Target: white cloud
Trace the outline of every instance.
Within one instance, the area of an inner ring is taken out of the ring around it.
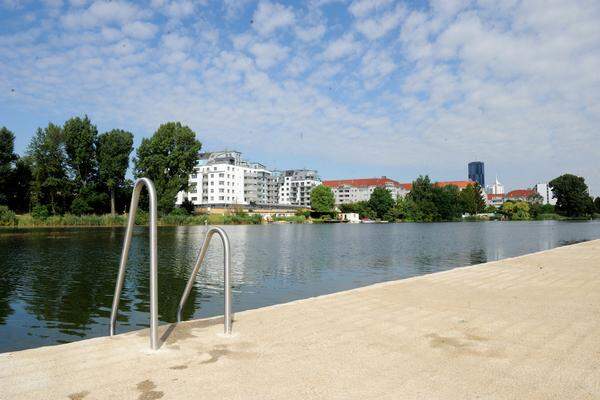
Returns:
[[[286,58],[289,50],[286,48],[279,45],[274,42],[263,42],[261,43],[255,43],[249,47],[249,51],[254,55],[257,66],[262,69],[271,68]]]
[[[301,27],[297,26],[295,30],[296,34],[298,38],[305,42],[311,42],[319,39],[325,34],[326,30],[325,26],[322,24],[309,27]]]
[[[389,6],[392,2],[392,0],[355,0],[349,7],[350,13],[357,17],[363,17],[374,11],[379,9],[383,9]]]
[[[181,35],[177,33],[169,33],[162,36],[162,43],[164,47],[172,51],[185,51],[189,49],[193,43],[192,39],[186,36]]]
[[[334,60],[348,56],[354,54],[358,52],[360,48],[360,43],[354,39],[353,35],[349,33],[339,38],[328,44],[328,45],[323,53],[323,57],[327,60]]]
[[[600,124],[600,3],[576,0],[569,2],[497,2],[482,0],[466,4],[437,2],[426,8],[415,8],[406,2],[407,12],[386,1],[351,3],[349,14],[326,14],[344,9],[338,4],[316,10],[264,2],[243,15],[254,14],[254,24],[218,20],[227,11],[219,4],[208,10],[194,2],[193,14],[179,13],[167,14],[170,1],[152,0],[152,10],[124,2],[92,2],[78,7],[62,5],[63,19],[55,19],[49,7],[36,10],[37,22],[33,28],[21,18],[30,9],[9,10],[19,16],[23,29],[0,33],[0,110],[22,116],[23,109],[45,124],[49,109],[56,123],[71,115],[87,113],[105,127],[125,126],[142,136],[166,120],[180,119],[198,132],[208,149],[237,144],[242,151],[272,153],[274,160],[293,149],[293,160],[322,159],[327,166],[360,165],[356,173],[379,173],[410,179],[418,173],[431,173],[434,179],[461,179],[465,163],[475,157],[485,159],[487,169],[510,187],[524,187],[569,171],[585,176],[594,193],[600,194],[598,135]],[[331,153],[322,140],[345,151]],[[7,96],[13,86],[19,93]]]
[[[146,22],[139,21],[135,21],[135,22],[128,24],[123,27],[123,32],[132,38],[139,39],[143,40],[150,39],[156,35],[157,29],[156,25]]]
[[[289,7],[287,7],[278,3],[272,3],[268,1],[261,0],[253,16],[253,27],[258,33],[265,36],[271,34],[277,30],[292,25],[294,22],[295,18],[293,10]]]
[[[368,39],[373,40],[381,38],[399,25],[406,12],[405,8],[401,5],[395,8],[395,9],[385,13],[381,16],[359,20],[356,24],[356,29],[368,38]]]
[[[65,14],[62,18],[63,25],[68,29],[89,28],[111,23],[122,24],[135,20],[141,13],[137,7],[128,3],[117,1],[108,2],[100,0],[91,4],[90,7],[82,11],[76,11]]]
[[[237,18],[248,5],[253,0],[223,0],[223,6],[225,10],[225,15],[226,19],[233,19]]]
[[[165,7],[165,12],[169,17],[179,19],[187,17],[194,13],[194,4],[188,0],[182,1],[172,1],[167,3]]]
[[[391,56],[387,52],[383,51],[370,50],[362,57],[361,68],[361,73],[365,78],[365,84],[368,89],[371,89],[378,85],[382,80],[396,69],[396,65]]]

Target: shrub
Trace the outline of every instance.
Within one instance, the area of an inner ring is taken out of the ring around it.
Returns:
[[[73,201],[70,208],[72,213],[78,216],[79,216],[93,212],[93,208],[90,206],[86,200],[80,197],[76,197]]]
[[[17,215],[6,206],[1,205],[0,208],[0,226],[16,226],[18,223]]]
[[[187,210],[182,207],[176,207],[178,208],[174,208],[169,214],[169,215],[174,216],[188,216],[189,214]]]
[[[138,208],[138,210],[135,217],[135,223],[138,225],[147,225],[149,221],[149,213],[143,210],[139,210]]]
[[[36,205],[38,206],[34,206],[31,212],[31,216],[35,219],[45,220],[46,219],[50,216],[50,212],[47,206],[45,205]]]

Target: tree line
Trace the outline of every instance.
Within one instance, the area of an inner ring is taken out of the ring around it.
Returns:
[[[482,196],[480,186],[476,183],[469,185],[461,191],[458,187],[453,185],[439,186],[432,182],[428,176],[419,176],[412,184],[410,192],[404,197],[394,199],[390,191],[384,188],[374,188],[369,200],[348,204],[339,205],[342,212],[356,212],[363,218],[376,219],[391,221],[400,221],[429,222],[458,220],[465,214],[475,214],[483,212],[487,206]]]
[[[476,183],[469,185],[462,190],[453,185],[439,186],[432,182],[428,176],[420,176],[413,182],[411,191],[404,197],[394,199],[390,191],[384,188],[374,188],[369,200],[339,205],[340,211],[346,213],[357,213],[363,218],[393,221],[434,222],[460,220],[464,214],[472,216],[482,213],[498,214],[501,218],[512,220],[542,219],[546,217],[559,216],[570,218],[589,218],[600,213],[600,197],[594,199],[590,196],[584,178],[569,174],[565,174],[552,180],[549,184],[557,201],[556,206],[542,203],[542,196],[534,195],[524,201],[506,201],[501,207],[487,206],[480,186]],[[317,196],[311,196],[313,208],[321,212],[334,210],[334,195],[330,188],[320,185],[313,192]]]
[[[126,177],[133,148],[133,133],[120,129],[114,129],[100,134],[88,116],[70,118],[62,126],[49,123],[47,127],[37,129],[23,157],[14,153],[15,134],[5,127],[0,128],[0,205],[19,213],[29,213],[43,218],[52,215],[73,214],[77,215],[90,214],[119,213],[125,211],[131,194],[132,181]],[[173,210],[177,193],[187,189],[188,178],[198,160],[201,144],[192,130],[178,122],[169,122],[161,125],[151,137],[142,140],[133,159],[133,177],[148,177],[154,181],[157,190],[158,206],[161,213],[166,214]]]

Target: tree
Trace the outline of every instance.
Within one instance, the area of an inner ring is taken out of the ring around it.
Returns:
[[[595,201],[594,199],[595,213],[596,213],[600,214],[600,197],[596,197]]]
[[[589,205],[590,197],[588,192],[588,188],[583,177],[579,177],[571,174],[564,174],[550,181],[549,184],[557,201],[555,207],[558,214],[564,215],[570,217],[578,217],[586,215],[589,211]]]
[[[28,148],[28,154],[32,162],[33,181],[32,196],[32,202],[37,205],[49,205],[53,215],[64,211],[70,191],[70,183],[67,177],[66,164],[66,159],[64,151],[63,134],[62,128],[51,123],[45,129],[39,127]]]
[[[428,176],[419,176],[412,184],[412,188],[406,198],[413,202],[411,211],[413,218],[412,220],[422,222],[430,222],[435,220],[439,220],[439,217],[436,205],[433,200],[434,196],[434,188]]]
[[[117,188],[123,185],[129,164],[129,157],[133,149],[133,135],[129,132],[121,130],[115,129],[100,135],[97,142],[97,152],[99,176],[101,180],[107,187],[110,193],[110,204],[111,214],[115,216],[116,202],[116,192]]]
[[[72,118],[65,122],[63,130],[63,134],[67,159],[67,163],[74,172],[76,184],[78,188],[85,185],[95,177],[97,170],[96,148],[97,128],[94,126],[86,115],[83,119],[76,117]]]
[[[15,137],[13,133],[5,127],[1,127],[0,130],[0,204],[7,204],[9,200],[10,183],[10,179],[12,172],[13,164],[18,158],[14,151],[14,143]]]
[[[29,212],[30,205],[32,182],[33,177],[32,170],[31,159],[28,157],[21,157],[16,161],[14,169],[11,172],[9,176],[9,190],[7,190],[8,199],[7,203],[10,208],[16,212],[21,213]]]
[[[334,194],[331,188],[323,185],[319,185],[312,189],[310,193],[311,207],[315,212],[321,212],[323,213],[330,212],[333,210],[335,203],[335,199]]]
[[[389,212],[391,211],[395,204],[395,202],[392,196],[390,191],[384,188],[376,187],[371,194],[369,201],[369,208],[373,210],[378,219],[383,219],[388,216]]]
[[[442,187],[434,186],[432,193],[432,199],[436,212],[433,217],[433,221],[451,221],[461,217],[460,192],[457,186],[451,185]]]
[[[506,215],[508,219],[513,220],[529,220],[530,216],[529,212],[530,208],[529,203],[522,201],[515,202],[509,201],[503,204],[500,210],[502,214]]]
[[[170,122],[160,126],[151,138],[144,138],[137,150],[137,157],[134,161],[135,165],[135,176],[140,177],[147,177],[153,180],[157,191],[159,209],[164,213],[168,213],[173,209],[177,192],[187,190],[189,176],[193,171],[198,160],[201,144],[196,138],[196,134],[188,127],[178,122]]]
[[[485,208],[486,204],[483,198],[481,193],[481,189],[478,183],[473,184],[475,185],[469,185],[462,190],[459,194],[462,211],[468,213],[472,215],[483,212]]]
[[[341,204],[340,207],[341,212],[346,213],[358,213],[360,218],[366,218],[371,219],[376,218],[376,214],[374,212],[370,207],[368,201],[358,201],[360,202]]]

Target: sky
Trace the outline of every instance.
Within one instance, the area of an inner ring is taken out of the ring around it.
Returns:
[[[600,2],[596,0],[459,1],[449,0],[396,2],[389,0],[355,1],[309,0],[301,2],[230,0],[217,1],[153,0],[139,2],[75,0],[0,0],[0,123],[16,133],[16,151],[23,154],[36,128],[52,122],[61,124],[70,117],[88,115],[102,132],[118,127],[134,132],[136,145],[166,121],[180,121],[194,129],[205,150],[237,149],[247,158],[277,169],[316,168],[323,179],[387,176],[405,183],[424,173],[434,180],[466,179],[468,161],[485,161],[487,183],[497,176],[508,189],[525,188],[567,172],[585,177],[592,194],[600,195]]]

